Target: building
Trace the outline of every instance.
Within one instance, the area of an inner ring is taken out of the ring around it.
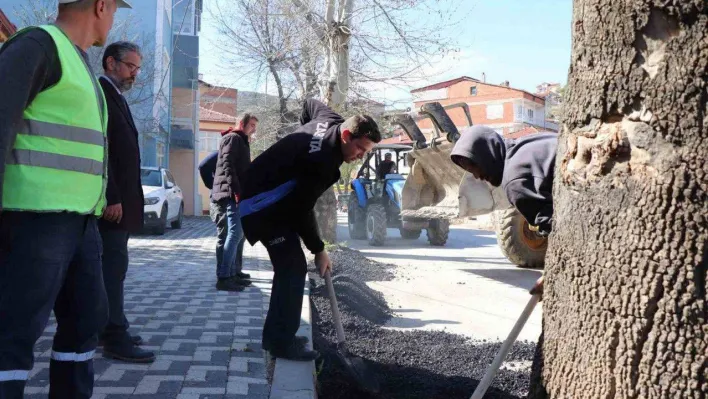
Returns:
[[[141,148],[141,158],[143,166],[168,167],[168,149],[170,133],[170,117],[172,97],[170,87],[171,83],[173,48],[172,30],[173,12],[173,0],[157,0],[155,1],[132,1],[132,10],[125,10],[122,20],[134,26],[131,31],[125,32],[130,36],[143,36],[142,40],[137,41],[143,51],[143,69],[139,78],[145,80],[145,87],[135,88],[125,94],[131,108],[139,133]],[[124,25],[117,21],[116,25],[118,30],[122,30]],[[124,32],[113,30],[112,35],[120,35]]]
[[[11,23],[9,19],[0,8],[0,43],[6,42],[17,30],[16,26]]]
[[[237,116],[238,92],[236,89],[214,86],[200,80],[199,83],[200,99],[199,134],[199,163],[211,153],[218,150],[218,145],[221,138],[221,132],[237,124]],[[209,214],[209,199],[210,191],[205,187],[200,178],[198,182],[202,213]]]
[[[201,213],[202,206],[197,187],[198,181],[198,153],[196,149],[198,140],[197,133],[199,129],[199,35],[201,27],[202,0],[175,1],[173,8],[173,15],[172,34],[174,50],[172,54],[171,95],[172,101],[171,106],[169,152],[169,167],[183,193],[185,215],[193,215]]]
[[[107,41],[130,40],[141,46],[143,57],[143,65],[135,87],[125,94],[138,129],[142,163],[146,166],[168,166],[168,154],[170,131],[172,57],[174,52],[172,36],[173,4],[176,0],[153,0],[149,1],[131,1],[132,9],[121,9],[117,12],[113,28]],[[56,1],[2,0],[5,12],[16,21],[22,20],[29,24],[36,25],[52,22],[56,11]],[[101,60],[103,49],[95,48],[89,51],[90,62],[98,74],[101,70]],[[32,11],[21,19],[18,14],[24,10]],[[50,20],[43,20],[45,16]]]
[[[546,104],[544,98],[520,89],[512,88],[508,81],[496,85],[465,76],[457,78],[412,90],[414,109],[418,110],[424,104],[430,102],[439,102],[444,106],[459,103],[465,103],[469,106],[473,125],[487,125],[506,137],[531,126],[535,130],[544,130],[557,131],[557,125],[546,120]],[[458,128],[465,128],[468,124],[464,113],[460,108],[448,112]],[[433,128],[432,123],[428,120],[424,120],[418,123],[424,133],[431,132]]]

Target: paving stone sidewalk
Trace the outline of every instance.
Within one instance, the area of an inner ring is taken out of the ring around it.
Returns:
[[[219,399],[234,398],[267,398],[269,393],[264,356],[260,344],[263,321],[268,307],[272,271],[265,249],[260,245],[253,247],[246,244],[244,255],[244,270],[252,275],[254,285],[241,293],[215,291],[215,228],[209,218],[186,218],[182,230],[168,230],[164,236],[137,235],[129,242],[131,261],[125,287],[125,312],[131,324],[130,333],[141,335],[145,341],[143,348],[157,352],[156,362],[148,365],[131,364],[103,358],[100,346],[96,352],[94,362],[96,378],[93,399],[139,398]],[[49,365],[52,339],[57,323],[52,319],[35,347],[35,366],[30,375],[25,394],[31,398],[46,398],[48,391]]]

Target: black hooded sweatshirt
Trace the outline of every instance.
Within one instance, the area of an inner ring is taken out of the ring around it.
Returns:
[[[313,208],[318,198],[341,177],[339,169],[343,162],[343,155],[341,151],[340,126],[345,120],[324,104],[311,98],[304,102],[299,128],[274,144],[254,160],[247,172],[242,185],[241,210],[243,229],[246,237],[252,245],[259,241],[277,238],[273,236],[282,228],[292,229],[301,237],[306,247],[314,254],[324,250],[324,244],[320,238]]]
[[[552,191],[557,143],[557,133],[541,133],[533,134],[517,139],[504,139],[492,129],[484,126],[473,126],[463,131],[451,154],[452,161],[459,165],[460,158],[467,158],[479,167],[490,184],[503,187],[509,201],[529,223],[539,227],[539,232],[546,234],[551,232],[553,210]]]

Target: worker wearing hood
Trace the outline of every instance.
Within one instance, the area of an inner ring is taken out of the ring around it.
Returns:
[[[492,129],[484,126],[473,126],[463,131],[451,154],[452,161],[479,179],[484,180],[496,187],[501,186],[511,204],[517,209],[530,225],[537,227],[539,234],[546,236],[551,232],[553,211],[552,196],[552,187],[558,136],[554,133],[540,133],[528,135],[516,140],[503,138]]]

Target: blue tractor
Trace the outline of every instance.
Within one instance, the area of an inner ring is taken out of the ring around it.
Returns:
[[[352,239],[367,239],[370,245],[377,246],[385,245],[387,233],[387,228],[398,228],[403,239],[418,239],[424,226],[413,226],[403,223],[401,216],[402,194],[409,168],[407,153],[413,149],[412,145],[396,144],[377,145],[368,155],[351,184],[353,192],[349,197],[348,206],[348,222],[349,234]],[[447,231],[443,235],[428,231],[428,237],[431,245],[444,245],[447,238]],[[382,175],[380,168],[385,159],[389,159],[395,163],[395,173],[389,173]],[[435,239],[439,236],[445,239]],[[428,226],[428,230],[435,227]]]

